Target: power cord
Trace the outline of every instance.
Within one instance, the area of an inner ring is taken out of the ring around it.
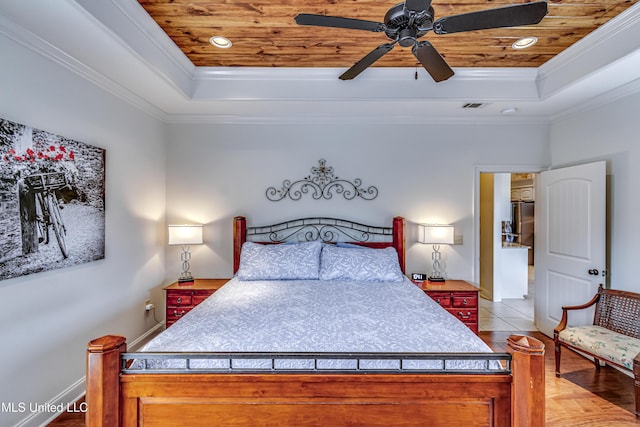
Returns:
[[[162,323],[157,319],[156,314],[155,308],[156,310],[156,308],[154,304],[150,304],[150,307],[145,311],[150,312],[151,312],[153,316],[153,318],[156,323],[157,324]]]

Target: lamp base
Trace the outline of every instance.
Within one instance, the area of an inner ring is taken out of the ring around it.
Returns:
[[[428,277],[428,281],[431,282],[445,282],[445,279],[442,277]]]
[[[181,286],[191,285],[194,284],[194,280],[196,280],[192,277],[187,277],[189,278],[179,278],[178,280],[178,284]]]

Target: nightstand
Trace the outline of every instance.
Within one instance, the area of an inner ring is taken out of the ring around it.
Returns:
[[[444,282],[413,282],[418,286],[429,296],[449,312],[455,316],[465,324],[476,334],[478,334],[478,308],[479,288],[476,287],[465,281],[459,280],[448,280]]]
[[[231,279],[195,279],[193,284],[187,285],[181,285],[176,282],[165,287],[166,295],[166,328],[170,326],[183,316],[229,281]]]

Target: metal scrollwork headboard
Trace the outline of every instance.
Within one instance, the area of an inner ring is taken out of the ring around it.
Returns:
[[[357,178],[352,182],[335,176],[332,167],[327,166],[325,159],[320,159],[318,167],[311,167],[311,174],[299,180],[293,182],[290,180],[284,180],[281,188],[271,187],[267,188],[266,193],[266,197],[271,201],[279,201],[288,197],[292,200],[296,201],[301,199],[304,194],[311,194],[312,199],[331,199],[334,194],[341,194],[346,200],[351,200],[357,197],[367,200],[372,200],[376,198],[378,194],[378,190],[375,186],[363,187],[361,179]]]
[[[364,246],[374,248],[394,247],[397,251],[401,268],[404,272],[405,258],[404,217],[395,217],[391,225],[387,227],[371,226],[347,220],[332,218],[318,217],[298,219],[265,226],[247,226],[247,221],[245,217],[239,216],[234,218],[233,235],[234,239],[234,273],[238,270],[242,245],[247,241],[270,244],[275,243],[310,241],[320,240],[327,243],[345,242],[354,243]]]
[[[373,242],[390,241],[392,234],[392,227],[375,227],[344,220],[329,218],[305,218],[263,227],[247,227],[246,237],[248,241],[277,243],[295,241],[311,241],[320,240],[326,243],[345,242]]]

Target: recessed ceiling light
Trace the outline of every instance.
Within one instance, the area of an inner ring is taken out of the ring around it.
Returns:
[[[220,48],[229,48],[232,46],[232,42],[228,39],[226,37],[220,36],[212,36],[209,41],[214,46]]]
[[[536,37],[530,36],[532,37],[525,37],[518,40],[512,44],[512,48],[515,49],[524,49],[532,46],[537,43],[538,39]]]
[[[508,107],[501,110],[501,113],[504,115],[509,115],[517,113],[518,109],[517,107]]]

